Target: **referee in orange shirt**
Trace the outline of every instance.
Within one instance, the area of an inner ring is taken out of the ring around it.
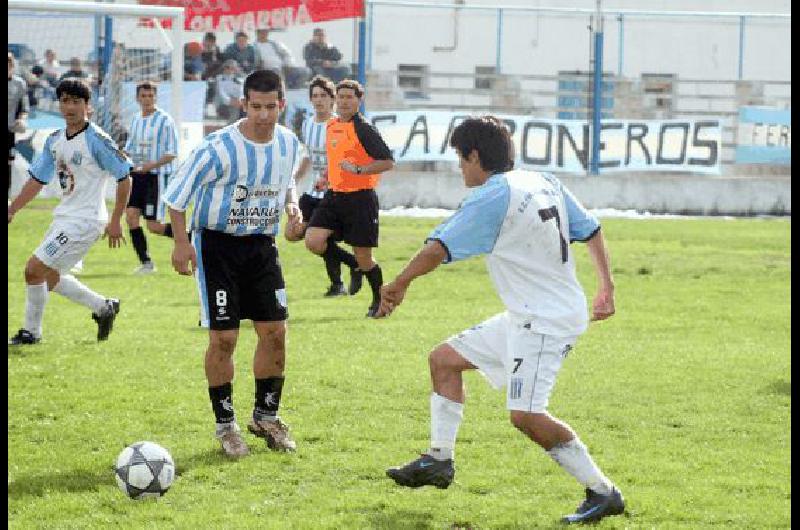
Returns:
[[[358,291],[365,275],[372,290],[372,301],[366,316],[374,317],[380,304],[380,288],[383,282],[380,266],[373,259],[371,249],[378,246],[379,223],[379,204],[375,188],[378,183],[380,174],[393,168],[394,162],[391,152],[375,127],[368,123],[363,115],[357,111],[365,93],[362,85],[356,81],[345,79],[336,86],[336,117],[331,120],[327,127],[328,184],[329,190],[313,213],[305,237],[306,247],[315,254],[326,257],[326,253],[335,252],[335,246],[326,244],[331,236],[352,246],[358,267],[354,273],[350,288],[351,296]]]

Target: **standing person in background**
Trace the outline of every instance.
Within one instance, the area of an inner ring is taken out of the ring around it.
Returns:
[[[208,88],[206,96],[206,103],[211,103],[215,100],[216,92],[216,78],[222,71],[222,67],[224,60],[222,52],[216,43],[216,35],[212,32],[207,32],[204,36],[202,43],[203,48],[200,56],[203,64],[203,69],[201,75],[201,80],[208,82]]]
[[[242,116],[242,105],[243,89],[241,80],[238,76],[239,68],[237,62],[233,59],[227,59],[223,64],[223,69],[221,74],[215,79],[215,104],[217,116],[222,119],[226,120],[229,124],[241,118]]]
[[[166,207],[162,199],[163,192],[174,169],[173,163],[178,151],[178,137],[173,118],[164,110],[156,106],[157,85],[148,81],[138,83],[136,90],[136,98],[141,111],[133,118],[124,151],[132,158],[135,165],[131,173],[133,184],[126,212],[126,221],[128,226],[132,244],[141,265],[133,272],[137,274],[151,274],[157,270],[149,254],[147,240],[140,223],[140,218],[144,216],[149,232],[172,238],[172,225],[166,221]]]
[[[233,356],[239,335],[240,320],[251,319],[258,340],[253,361],[255,384],[254,409],[247,429],[256,436],[265,439],[269,448],[278,451],[295,451],[296,445],[278,414],[284,382],[288,304],[275,238],[279,231],[282,209],[290,219],[300,215],[297,203],[294,178],[300,146],[295,134],[277,123],[286,100],[280,75],[266,70],[257,70],[246,77],[244,88],[246,117],[208,136],[179,168],[165,194],[175,232],[175,244],[172,257],[173,268],[181,275],[195,274],[200,296],[202,326],[209,328],[205,367],[209,395],[216,422],[216,436],[225,454],[231,457],[246,456],[250,451],[241,436],[234,411],[232,384],[235,372]],[[192,222],[192,242],[187,238],[185,212],[193,201],[195,206]]]
[[[297,88],[303,86],[303,83],[308,80],[311,74],[308,68],[295,66],[295,61],[290,51],[287,46],[279,41],[269,38],[269,30],[265,29],[257,29],[255,46],[257,53],[256,64],[258,68],[272,70],[286,77],[287,88]]]
[[[306,190],[300,198],[299,203],[303,222],[286,223],[286,238],[290,241],[297,241],[303,238],[313,213],[322,200],[328,188],[327,167],[326,131],[328,123],[332,119],[335,94],[335,86],[331,80],[318,76],[311,80],[309,88],[309,96],[315,111],[313,115],[307,117],[302,126],[301,141],[306,149],[297,174],[302,176],[311,168]],[[351,272],[351,290],[356,289],[352,282],[359,274],[356,270],[358,266],[355,256],[337,245],[335,238],[332,234],[328,239],[326,252],[323,257],[330,282],[330,286],[324,296],[329,297],[347,295],[348,291],[343,284],[341,277],[341,263],[347,264]]]
[[[338,247],[327,244],[331,237],[351,245],[358,265],[351,281],[350,295],[358,293],[365,275],[372,290],[372,300],[367,313],[367,317],[375,317],[380,301],[380,288],[383,282],[381,268],[373,259],[372,249],[378,246],[379,226],[379,203],[375,188],[379,181],[380,174],[393,168],[394,162],[391,152],[375,127],[368,123],[358,109],[365,93],[361,84],[353,80],[343,80],[336,86],[336,102],[337,116],[330,121],[327,130],[326,147],[328,159],[328,179],[329,191],[314,211],[305,238],[306,247],[314,253],[329,259],[340,259],[336,254]]]
[[[8,193],[7,199],[10,200],[10,195],[15,147],[16,143],[16,134],[24,132],[26,127],[26,121],[29,109],[29,103],[27,95],[28,88],[26,83],[23,78],[14,73],[16,61],[12,53],[8,52],[8,169],[7,177]]]
[[[124,241],[120,222],[130,190],[129,172],[133,164],[117,147],[113,140],[101,129],[87,120],[91,90],[84,80],[66,79],[56,88],[60,111],[67,125],[48,136],[42,152],[30,167],[30,178],[8,208],[8,225],[18,212],[34,198],[56,176],[63,196],[53,212],[53,220],[42,242],[27,262],[24,273],[27,287],[24,326],[9,341],[9,345],[21,346],[38,343],[42,337],[42,325],[45,307],[51,290],[90,309],[98,326],[97,341],[107,340],[120,307],[119,300],[105,297],[93,291],[66,272],[83,257],[100,237],[108,237],[110,248],[118,248]],[[117,183],[115,204],[110,220],[105,201],[105,190],[108,178],[114,178]]]
[[[585,295],[576,275],[570,241],[586,241],[598,281],[598,290],[594,299],[592,320],[603,320],[615,314],[614,287],[604,240],[599,223],[552,174],[513,170],[513,145],[507,127],[496,117],[467,118],[453,130],[450,143],[457,153],[466,187],[473,188],[456,213],[432,231],[424,246],[393,281],[383,287],[379,317],[390,315],[402,302],[412,282],[443,264],[483,254],[497,292],[507,311],[452,337],[431,352],[429,358],[433,392],[430,397],[431,424],[431,446],[421,457],[386,472],[399,485],[414,488],[429,485],[447,489],[455,476],[454,451],[457,433],[462,420],[465,395],[462,372],[479,369],[495,389],[507,386],[507,406],[511,424],[547,452],[550,457],[585,488],[586,498],[573,514],[564,517],[564,523],[587,523],[624,512],[624,499],[614,484],[601,472],[571,427],[548,413],[547,406],[558,373],[565,358],[588,325]]]
[[[231,59],[235,60],[244,73],[248,74],[254,70],[256,66],[256,51],[253,45],[248,43],[249,37],[245,32],[237,32],[235,36],[235,41],[225,48],[224,55],[226,60]]]

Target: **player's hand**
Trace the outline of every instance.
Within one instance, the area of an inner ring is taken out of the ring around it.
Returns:
[[[119,221],[111,221],[106,225],[103,236],[104,239],[108,237],[109,248],[120,248],[126,241],[123,235],[120,223]]]
[[[315,181],[314,188],[317,191],[326,191],[328,187],[328,182],[327,177],[320,177]]]
[[[197,261],[195,249],[191,244],[176,243],[172,255],[172,264],[175,271],[181,275],[192,275],[197,266]]]
[[[380,290],[381,296],[380,305],[375,318],[380,318],[391,315],[394,310],[402,303],[407,289],[406,285],[399,284],[396,280],[387,284],[383,285]]]
[[[352,173],[356,173],[357,169],[358,169],[356,165],[346,160],[340,162],[340,168],[348,172]]]
[[[614,315],[615,311],[614,294],[613,289],[601,288],[595,297],[593,304],[593,312],[591,320],[594,321],[604,320]]]
[[[285,226],[284,235],[287,240],[291,242],[295,242],[301,240],[305,234],[306,224],[302,222],[302,216],[296,216],[294,217],[289,217]]]

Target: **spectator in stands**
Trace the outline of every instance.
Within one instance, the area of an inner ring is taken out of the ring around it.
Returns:
[[[326,34],[322,28],[314,28],[313,33],[312,40],[306,44],[303,51],[303,55],[307,66],[311,70],[313,75],[321,75],[329,78],[337,83],[350,75],[350,68],[339,64],[342,58],[342,54],[335,46],[329,45],[326,41]]]
[[[235,42],[230,44],[224,51],[224,58],[227,60],[232,59],[236,61],[243,72],[247,75],[254,70],[256,66],[256,52],[254,46],[248,43],[248,35],[244,32],[237,32],[235,36]]]
[[[203,48],[199,42],[193,41],[187,43],[184,47],[184,81],[195,81],[200,80],[204,67],[201,55]]]
[[[224,61],[223,53],[216,43],[216,35],[212,32],[207,32],[204,36],[202,43],[203,48],[201,53],[201,57],[203,64],[203,70],[201,75],[201,79],[207,82],[207,86],[206,103],[211,103],[215,100],[216,94],[216,78],[222,71],[222,65]]]
[[[42,67],[44,73],[43,77],[52,88],[56,87],[62,72],[63,72],[63,68],[58,60],[54,51],[48,48],[45,52],[45,57],[38,62],[38,65]]]
[[[215,100],[216,109],[218,117],[226,120],[229,124],[239,119],[243,115],[242,110],[243,86],[241,78],[238,76],[239,70],[239,66],[235,60],[231,59],[227,59],[223,64],[223,72],[216,79],[216,86],[217,90]]]
[[[8,169],[7,177],[8,191],[8,198],[10,199],[12,168],[14,158],[15,138],[15,134],[24,132],[26,128],[26,121],[29,109],[27,94],[27,84],[23,78],[15,74],[16,60],[11,52],[8,52]]]
[[[306,81],[310,78],[310,70],[305,67],[295,65],[294,59],[290,51],[286,45],[274,39],[269,40],[269,30],[265,29],[257,29],[255,46],[257,54],[256,61],[256,68],[271,70],[277,73],[285,78],[288,88],[298,88],[303,86]]]
[[[79,57],[74,57],[70,59],[70,68],[59,77],[59,82],[67,78],[71,78],[86,79],[90,77],[83,69],[81,61]]]

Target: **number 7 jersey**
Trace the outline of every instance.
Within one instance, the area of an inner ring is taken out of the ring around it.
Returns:
[[[457,212],[433,231],[427,239],[442,242],[448,253],[445,263],[487,253],[487,267],[498,294],[512,316],[530,322],[533,332],[557,336],[575,336],[584,332],[589,322],[585,295],[576,277],[574,261],[569,242],[589,240],[600,228],[599,223],[552,174],[518,170],[492,176],[482,185],[472,189]]]

